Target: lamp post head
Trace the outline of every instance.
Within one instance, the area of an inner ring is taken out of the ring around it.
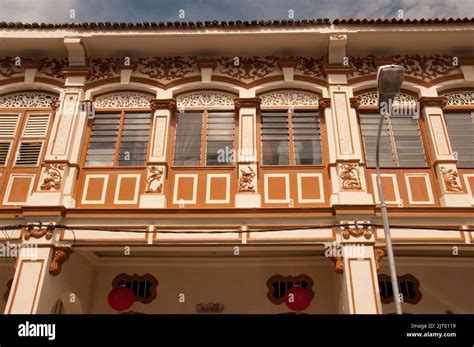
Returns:
[[[397,65],[383,65],[378,68],[377,75],[377,86],[379,94],[384,95],[395,95],[400,91],[404,77],[404,67]]]
[[[389,100],[393,100],[395,96],[400,90],[403,82],[404,76],[404,68],[399,65],[383,65],[378,68],[377,75],[377,85],[379,104],[379,110],[381,107],[382,103],[389,103]]]

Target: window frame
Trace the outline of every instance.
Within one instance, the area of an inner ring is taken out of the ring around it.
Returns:
[[[451,142],[452,137],[449,131],[448,121],[447,123],[448,114],[461,113],[471,113],[471,117],[472,117],[472,113],[474,113],[474,106],[447,106],[442,109],[443,113],[443,120],[445,124],[446,130],[446,134],[448,138],[450,148],[451,148],[453,154],[458,151],[454,148],[452,141]],[[458,166],[459,160],[459,156],[457,160],[456,158],[456,166],[457,168],[462,170],[464,169],[468,170],[470,169],[474,169],[474,166]]]
[[[169,160],[173,169],[192,168],[235,168],[238,159],[236,151],[238,144],[238,133],[239,129],[238,116],[238,111],[235,107],[217,106],[189,106],[185,107],[179,107],[173,115],[171,125],[174,131],[170,133],[169,144],[170,151]],[[207,159],[207,137],[208,115],[209,112],[226,112],[234,114],[233,133],[233,140],[234,160],[231,164],[215,165],[207,165],[206,161]],[[188,112],[202,112],[201,142],[200,165],[175,165],[174,160],[176,139],[178,120],[178,114]]]
[[[83,153],[81,163],[82,161],[82,167],[86,169],[120,169],[124,170],[129,169],[142,169],[146,167],[149,155],[150,147],[152,139],[153,117],[153,111],[149,108],[131,108],[124,107],[120,108],[101,108],[95,109],[95,114],[116,114],[120,113],[120,119],[117,138],[114,148],[114,156],[112,165],[102,166],[91,166],[87,165],[87,159],[89,146],[92,134],[94,119],[90,119],[88,120],[86,136],[87,141],[84,141]],[[127,113],[145,113],[149,114],[150,120],[150,125],[148,131],[148,136],[146,157],[142,166],[119,166],[118,164],[120,153],[120,146],[122,142],[122,137],[126,112]]]
[[[427,134],[425,127],[425,121],[422,112],[417,120],[420,132],[421,142],[423,146],[424,153],[426,160],[426,166],[386,166],[381,166],[382,171],[383,170],[406,169],[410,170],[415,169],[430,169],[432,166],[432,159],[431,150],[432,150],[428,141]],[[366,153],[365,144],[361,123],[361,113],[369,114],[373,114],[375,117],[380,116],[378,112],[377,107],[369,106],[358,108],[356,113],[357,117],[358,126],[358,130],[361,141],[361,146],[363,153],[364,159],[364,163],[368,169],[374,169],[376,168],[375,164],[372,166],[368,164]],[[393,144],[391,140],[392,146]]]
[[[326,166],[326,146],[325,144],[327,140],[325,130],[325,118],[322,110],[317,106],[291,106],[287,107],[281,106],[262,106],[257,113],[257,123],[258,139],[257,144],[258,160],[262,168],[292,168],[299,167],[312,168],[310,167],[319,168]],[[282,112],[287,111],[288,121],[289,147],[289,163],[281,165],[275,164],[263,164],[263,149],[262,126],[262,112]],[[320,164],[296,164],[294,149],[294,133],[292,117],[293,111],[298,112],[303,112],[308,113],[315,112],[318,114],[320,135],[321,151],[321,155],[322,159]]]

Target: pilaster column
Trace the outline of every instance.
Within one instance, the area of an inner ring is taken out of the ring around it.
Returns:
[[[63,247],[54,245],[54,223],[37,226],[30,225],[24,229],[24,238],[20,252],[19,250],[17,261],[15,267],[15,272],[8,301],[6,305],[5,314],[23,314],[50,313],[44,309],[51,307],[51,301],[55,300],[48,291],[48,288],[54,287],[53,278],[61,272],[61,266],[69,257],[72,252],[69,247]]]
[[[84,86],[89,74],[89,69],[85,67],[68,67],[63,70],[66,82],[58,101],[52,104],[52,108],[55,115],[50,137],[46,147],[45,155],[39,182],[32,195],[28,199],[25,205],[34,206],[63,206],[69,208],[76,206],[73,195],[74,187],[79,170],[80,155],[88,118],[93,115],[92,103],[84,99]]]
[[[451,145],[444,117],[443,108],[446,104],[446,97],[421,97],[419,101],[421,105],[424,119],[428,129],[428,134],[432,158],[432,162],[436,175],[441,194],[440,203],[443,206],[471,206],[471,199],[468,193],[462,188],[456,164],[457,160],[454,155]]]
[[[167,162],[167,152],[169,128],[172,115],[176,110],[176,99],[151,99],[150,106],[152,110],[152,132],[150,140],[150,148],[147,162],[146,173],[146,184],[145,193],[140,196],[140,208],[165,208],[167,204],[165,193],[165,180],[167,176],[168,167]]]
[[[356,112],[351,106],[352,89],[347,85],[347,74],[350,70],[350,67],[339,65],[328,65],[323,68],[329,80],[329,91],[330,99],[320,101],[320,108],[324,109],[328,136],[329,158],[329,171],[332,188],[331,201],[331,205],[344,204],[356,205],[359,204],[373,204],[373,197],[368,193],[365,172],[365,164],[363,158],[361,141]]]
[[[258,173],[257,150],[257,138],[256,134],[257,124],[257,116],[260,106],[261,98],[237,98],[234,100],[239,119],[239,130],[237,156],[238,184],[238,192],[235,197],[235,207],[250,208],[256,208],[261,207],[261,196],[258,192]]]
[[[382,312],[377,275],[378,263],[382,255],[379,250],[374,249],[374,230],[368,226],[347,226],[338,231],[337,237],[339,244],[336,254],[331,257],[335,264],[335,271],[342,275],[342,282],[340,302],[340,312],[347,314],[380,314]],[[344,223],[355,223],[348,221]]]

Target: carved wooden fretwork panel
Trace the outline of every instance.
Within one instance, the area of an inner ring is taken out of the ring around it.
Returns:
[[[474,91],[458,91],[454,92],[446,93],[445,95],[447,98],[447,105],[450,106],[469,106],[474,105]]]
[[[95,108],[149,108],[150,106],[150,101],[153,97],[151,95],[134,92],[117,92],[100,96],[95,99]]]
[[[376,106],[378,98],[377,91],[371,91],[358,95],[358,96],[360,100],[360,106]],[[413,96],[406,94],[400,93],[395,96],[394,103],[395,104],[397,103],[410,104],[414,105],[416,102],[415,98]]]
[[[285,91],[276,91],[267,93],[262,95],[261,98],[262,99],[261,104],[263,106],[318,106],[318,96],[314,94],[308,92],[293,90],[287,90]]]
[[[235,96],[231,94],[217,91],[198,91],[196,92],[184,94],[177,97],[177,104],[178,108],[183,107],[199,107],[212,106],[229,107],[234,108],[234,100]]]
[[[59,97],[55,95],[39,92],[22,92],[24,93],[8,94],[10,95],[0,96],[0,108],[15,108],[19,107],[38,108],[50,108],[53,101]]]

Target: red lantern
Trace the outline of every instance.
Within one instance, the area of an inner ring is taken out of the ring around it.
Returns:
[[[302,287],[298,286],[293,286],[286,291],[285,298],[285,302],[287,306],[290,310],[297,311],[303,311],[308,308],[312,299],[310,292],[306,289]]]
[[[134,293],[128,288],[123,286],[119,286],[112,289],[108,296],[108,302],[111,308],[117,311],[124,311],[131,307],[135,299]]]

